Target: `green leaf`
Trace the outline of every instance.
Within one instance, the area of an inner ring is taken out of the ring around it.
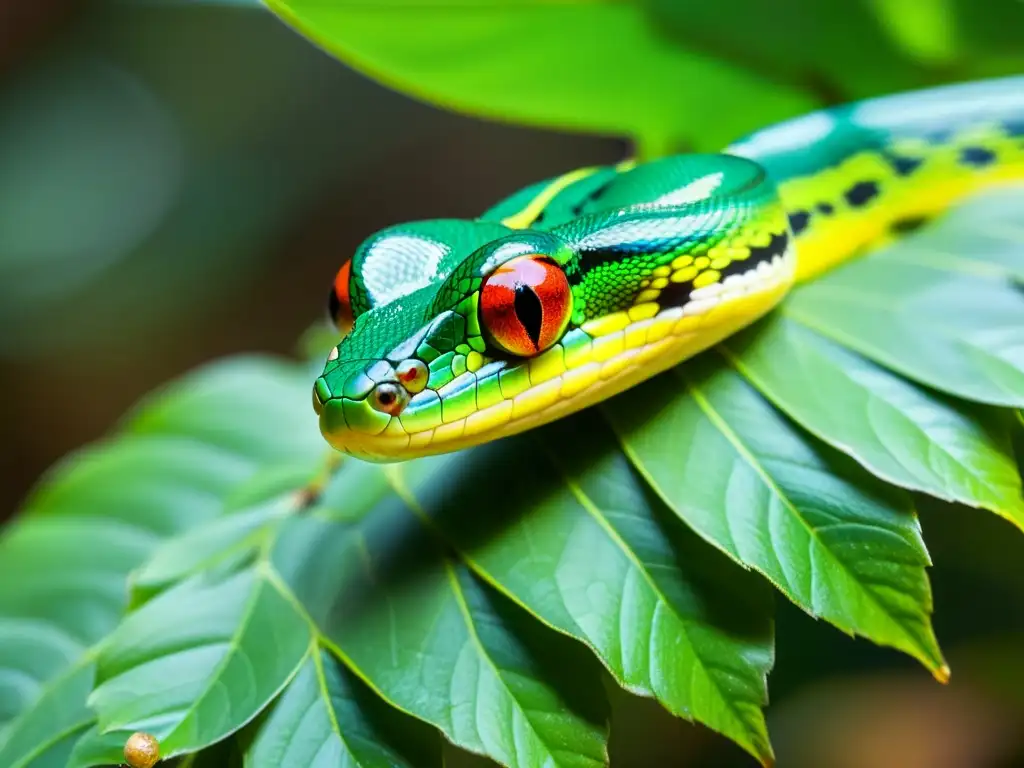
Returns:
[[[54,661],[47,656],[55,651],[51,628],[44,625],[25,622],[17,623],[4,619],[0,625],[1,641],[6,641],[4,650],[11,655],[9,659],[0,658],[7,668],[6,685],[21,684],[34,699],[0,736],[0,764],[8,768],[23,768],[62,764],[59,756],[66,755],[66,740],[91,724],[94,715],[85,707],[85,699],[92,687],[95,668],[85,657],[64,670],[44,686],[38,686],[30,671],[22,672],[23,677],[17,678],[18,668],[10,665],[24,658],[39,665],[44,674]],[[18,647],[13,646],[12,640],[18,642]]]
[[[728,562],[681,526],[631,469],[607,431],[589,414],[546,428],[537,438],[506,441],[504,446],[481,448],[470,457],[454,456],[406,466],[406,482],[419,503],[483,576],[547,623],[592,646],[618,681],[632,691],[657,697],[670,710],[726,734],[765,763],[772,755],[760,707],[766,702],[765,677],[774,659],[770,593],[759,580]],[[555,467],[538,459],[538,445],[573,447],[555,451],[560,458]],[[481,494],[488,494],[486,515],[467,516],[463,511],[481,503]],[[500,485],[491,479],[500,467]]]
[[[224,496],[253,471],[252,465],[236,455],[182,438],[150,435],[123,438],[104,448],[77,454],[66,464],[70,471],[59,482],[41,487],[30,501],[29,514],[46,519],[57,532],[65,525],[82,525],[88,517],[94,517],[97,526],[118,527],[128,534],[148,539],[139,543],[139,551],[146,551],[163,537],[211,518],[222,509]],[[79,558],[88,559],[89,553],[81,550]],[[73,541],[67,544],[75,551],[80,549]]]
[[[968,400],[1004,406],[1024,406],[1024,293],[1004,279],[944,268],[912,257],[899,247],[855,261],[794,292],[783,310],[787,316],[889,368],[923,384]]]
[[[310,387],[308,376],[294,364],[257,356],[240,356],[199,370],[192,375],[144,400],[126,422],[126,429],[132,433],[185,436],[209,446],[217,446],[258,466],[314,467],[326,452],[310,402]]]
[[[79,454],[44,487],[35,494],[23,519],[0,540],[0,659],[6,669],[0,684],[0,711],[15,718],[0,737],[0,766],[24,766],[42,744],[65,737],[67,729],[93,720],[84,703],[92,682],[90,648],[115,626],[125,605],[125,577],[164,536],[219,512],[219,496],[243,476],[244,468],[223,453],[204,451],[202,446],[184,446],[181,440],[162,441],[143,435]]]
[[[245,488],[262,462],[301,458],[310,468],[322,450],[320,436],[295,426],[314,423],[308,403],[299,404],[301,373],[278,363],[250,359],[216,365],[148,399],[148,412],[135,423],[133,431],[72,456],[48,476],[29,500],[18,522],[0,537],[0,765],[11,768],[33,765],[45,755],[64,754],[68,733],[86,727],[95,717],[84,704],[93,682],[95,645],[115,627],[126,605],[126,578],[164,539],[217,517],[231,492]],[[218,417],[235,412],[236,426],[217,421]],[[259,427],[252,428],[251,412],[260,413]],[[232,410],[239,403],[252,410]]]
[[[391,704],[440,728],[453,743],[515,768],[534,766],[599,766],[605,764],[607,712],[598,669],[582,648],[538,625],[526,613],[481,584],[462,567],[441,557],[411,513],[393,497],[356,526],[315,517],[292,518],[285,527],[272,557],[277,568],[348,665]],[[323,562],[344,564],[325,572]]]
[[[27,762],[23,764],[26,768],[67,768],[77,743],[87,731],[87,725],[83,725],[76,728],[70,728],[53,740],[45,742],[36,749]]]
[[[870,0],[824,3],[807,0],[777,0],[768,8],[760,0],[587,2],[382,0],[372,3],[324,2],[320,0],[266,0],[268,6],[288,23],[351,66],[386,85],[423,100],[465,113],[519,123],[637,137],[645,155],[666,154],[686,142],[699,151],[717,150],[751,130],[823,105],[931,85],[955,77],[967,79],[1017,73],[1024,63],[1015,45],[993,46],[1014,24],[989,24],[996,10],[955,15],[945,0]],[[972,25],[971,46],[955,22]]]
[[[78,740],[67,762],[66,768],[89,768],[100,765],[114,765],[121,766],[124,762],[124,749],[127,739],[132,735],[133,731],[127,730],[117,730],[105,733],[101,732],[98,727],[92,726]]]
[[[927,68],[905,51],[899,36],[907,25],[898,23],[887,25],[880,23],[869,2],[815,2],[811,0],[775,0],[769,8],[758,0],[717,0],[713,2],[678,2],[674,0],[648,0],[669,34],[681,41],[760,73],[767,81],[797,84],[807,89],[830,90],[833,100],[844,101],[922,86]],[[910,5],[914,9],[926,0]]]
[[[772,402],[816,436],[854,457],[875,475],[893,483],[937,497],[993,510],[1024,529],[1024,497],[1010,442],[1009,421],[1005,414],[930,392],[874,364],[785,317],[777,316],[728,340],[721,348],[726,357]]]
[[[605,409],[633,462],[676,513],[698,533],[738,561],[763,573],[787,596],[811,615],[825,618],[842,629],[903,650],[919,659],[941,680],[949,675],[930,625],[931,595],[924,569],[929,561],[908,496],[872,477],[849,459],[811,440],[788,423],[742,379],[704,355],[606,404]],[[681,447],[666,452],[665,445]]]
[[[138,569],[131,577],[132,588],[146,591],[157,590],[238,554],[254,550],[266,536],[271,525],[294,508],[294,502],[289,499],[278,499],[247,510],[242,510],[216,518],[207,523],[194,527],[167,541],[156,550],[142,568]]]
[[[987,265],[1024,282],[1024,226],[1020,222],[1020,212],[1024,207],[1024,188],[1011,187],[988,191],[969,199],[923,230],[899,244],[900,251],[923,262],[942,263],[944,259],[967,268],[974,267],[982,271]]]
[[[306,768],[331,768],[342,765],[354,768],[427,768],[441,765],[441,745],[436,733],[423,724],[388,707],[333,658],[317,648],[307,658],[298,674],[287,687],[262,725],[246,756],[246,768],[279,768],[283,766],[302,766]]]
[[[353,67],[413,96],[471,114],[523,123],[639,137],[651,144],[691,141],[697,149],[716,149],[755,127],[813,108],[815,101],[795,87],[769,81],[756,72],[716,58],[665,36],[643,3],[542,3],[495,0],[456,4],[427,1],[382,0],[374,3],[327,3],[320,0],[267,0],[268,6],[296,28]],[[557,52],[558,66],[552,66],[551,52]]]
[[[161,595],[128,617],[103,645],[98,664],[97,685],[88,702],[98,715],[100,730],[147,731],[159,740],[165,757],[191,752],[221,740],[256,716],[292,678],[311,644],[310,630],[305,618],[287,596],[282,595],[261,570],[246,570],[215,584],[193,579]]]

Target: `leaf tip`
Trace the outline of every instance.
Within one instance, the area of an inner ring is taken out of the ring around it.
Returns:
[[[943,664],[932,672],[938,682],[944,685],[950,683],[951,674],[951,670],[948,664]]]

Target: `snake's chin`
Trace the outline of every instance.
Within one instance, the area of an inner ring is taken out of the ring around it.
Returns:
[[[362,460],[379,463],[395,462],[455,451],[538,427],[606,399],[705,350],[763,316],[779,303],[793,283],[797,259],[791,246],[785,252],[741,274],[734,275],[719,283],[693,291],[687,305],[665,309],[650,317],[638,320],[607,318],[582,326],[593,333],[588,355],[578,355],[560,372],[552,372],[550,364],[543,366],[547,379],[534,383],[527,390],[460,419],[409,435],[402,430],[400,419],[394,416],[383,430],[373,435],[333,427],[321,414],[321,429],[326,440],[337,450]]]

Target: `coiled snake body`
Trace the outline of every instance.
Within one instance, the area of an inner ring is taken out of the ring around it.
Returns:
[[[870,245],[905,232],[966,195],[993,184],[1024,179],[1024,76],[880,98],[811,114],[757,132],[716,155],[680,155],[646,163],[581,169],[531,186],[502,201],[475,220],[431,220],[392,226],[368,238],[338,273],[331,295],[331,312],[346,334],[331,354],[312,394],[323,434],[334,448],[369,460],[389,461],[454,450],[532,428],[603,400],[710,347],[770,311],[794,284],[839,264]]]

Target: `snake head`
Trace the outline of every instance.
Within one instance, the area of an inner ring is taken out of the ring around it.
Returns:
[[[688,156],[643,165],[623,174],[618,168],[597,169],[528,188],[476,221],[444,220],[397,226],[369,238],[339,274],[332,297],[332,312],[352,329],[332,353],[312,393],[323,435],[334,448],[365,459],[387,461],[450,451],[529,429],[603,400],[712,345],[771,309],[792,282],[793,262],[787,219],[773,188],[755,163],[729,156]]]
[[[502,228],[501,235],[458,260],[449,260],[450,271],[440,264],[444,276],[425,285],[368,308],[355,317],[350,332],[332,352],[324,372],[315,382],[313,397],[323,435],[334,448],[367,460],[381,460],[449,451],[488,437],[487,431],[505,426],[512,416],[513,402],[503,396],[529,382],[528,360],[559,343],[572,316],[573,296],[565,270],[573,254],[559,238],[543,232],[510,233]]]

